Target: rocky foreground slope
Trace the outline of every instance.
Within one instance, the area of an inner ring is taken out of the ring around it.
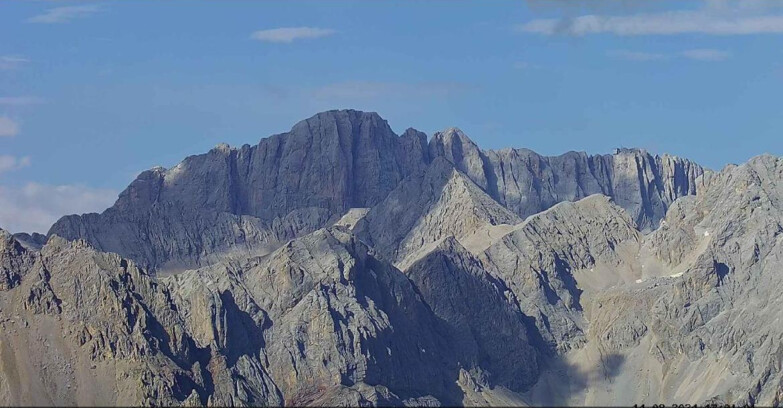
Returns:
[[[686,160],[627,149],[603,157],[574,153],[546,158],[525,150],[482,151],[456,128],[437,134],[430,140],[412,129],[397,137],[377,114],[333,110],[299,123],[291,131],[236,150],[222,146],[204,155],[190,157],[174,168],[145,171],[105,213],[64,217],[47,236],[0,234],[0,405],[409,405],[595,405],[732,403],[778,406],[783,398],[783,305],[778,295],[783,291],[783,159],[764,156],[712,173]]]

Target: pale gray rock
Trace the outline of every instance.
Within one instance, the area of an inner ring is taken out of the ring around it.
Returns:
[[[647,231],[657,228],[669,205],[679,197],[696,194],[696,180],[704,171],[700,166],[690,161],[669,155],[654,156],[641,149],[618,149],[614,154],[590,156],[583,152],[570,152],[560,156],[546,157],[526,149],[482,150],[459,129],[452,128],[440,133],[436,133],[430,143],[430,156],[444,156],[496,200],[523,218],[546,209],[562,201],[575,201],[593,194],[602,194],[612,197],[617,205],[627,210],[640,229]]]
[[[258,145],[234,148],[221,144],[206,154],[189,157],[171,169],[157,167],[142,173],[120,196],[114,206],[102,213],[63,217],[48,232],[70,239],[83,238],[99,249],[119,253],[151,269],[173,270],[210,264],[223,258],[215,255],[237,248],[248,253],[268,250],[290,239],[334,223],[349,209],[371,207],[383,200],[404,178],[422,171],[438,157],[445,158],[496,201],[523,218],[563,201],[573,201],[598,192],[613,197],[617,204],[629,211],[639,227],[646,231],[654,229],[670,204],[680,196],[695,194],[694,180],[704,172],[697,164],[671,156],[652,156],[644,151],[625,149],[613,155],[595,156],[571,152],[559,157],[544,157],[524,149],[493,151],[483,151],[457,128],[435,134],[428,145],[424,134],[411,128],[398,137],[377,114],[349,110],[324,112],[295,125],[290,132],[263,139]]]
[[[536,382],[538,351],[528,342],[524,316],[507,297],[509,290],[481,268],[480,262],[450,237],[410,268],[410,279],[342,227],[322,229],[292,241],[268,255],[226,261],[165,277],[153,276],[118,255],[96,251],[85,240],[67,241],[53,235],[40,252],[28,252],[7,233],[14,262],[30,259],[17,285],[0,294],[0,354],[19,350],[0,365],[0,402],[9,405],[182,405],[189,406],[324,405],[328,406],[393,405],[437,406],[470,403],[463,384],[489,389],[499,386],[522,392]]]
[[[492,199],[477,185],[462,173],[456,170],[450,162],[438,156],[427,168],[412,175],[406,179],[381,202],[370,210],[354,227],[356,234],[385,257],[403,267],[413,261],[422,250],[426,250],[427,246],[449,236],[462,237],[486,225],[515,224],[521,221],[517,216]]]
[[[524,391],[536,381],[539,373],[538,354],[528,337],[526,325],[529,317],[521,313],[511,292],[497,277],[498,273],[488,273],[486,267],[452,236],[444,239],[429,253],[409,267],[405,271],[435,315],[445,324],[449,331],[447,335],[460,355],[463,369],[470,373],[471,381],[477,386],[491,388],[502,386],[515,391]]]
[[[0,291],[8,290],[18,285],[21,281],[22,277],[28,273],[35,261],[36,254],[14,238],[10,233],[0,229]]]
[[[245,145],[237,149],[222,144],[205,154],[189,157],[171,169],[156,168],[144,172],[121,194],[114,205],[101,214],[63,217],[48,232],[70,239],[83,238],[100,250],[114,252],[135,260],[145,267],[171,269],[209,264],[215,260],[211,255],[238,247],[250,250],[267,248],[330,224],[351,207],[369,207],[379,202],[406,176],[424,167],[428,160],[425,135],[411,129],[398,137],[378,114],[348,110],[324,112],[295,125],[290,132],[263,139],[257,146]]]
[[[583,290],[577,283],[573,275],[576,270],[588,270],[599,265],[618,267],[623,260],[617,252],[621,245],[638,246],[641,236],[624,210],[613,204],[607,196],[594,195],[576,202],[563,202],[541,213],[530,217],[481,254],[480,259],[488,270],[492,271],[507,284],[518,300],[521,311],[535,319],[535,324],[548,349],[561,352],[580,347],[585,341],[581,298]]]
[[[779,406],[783,401],[781,271],[783,255],[783,159],[767,155],[712,173],[685,159],[626,148],[602,157],[573,152],[548,158],[523,149],[482,150],[457,128],[437,133],[428,144],[425,135],[410,128],[398,137],[377,114],[333,110],[299,123],[291,131],[236,150],[223,145],[169,169],[156,168],[143,173],[104,214],[64,217],[48,237],[0,232],[0,405],[314,405],[331,406],[574,405],[687,404],[722,403]]]
[[[3,364],[0,373],[0,399],[4,405],[121,405],[179,404],[194,391],[203,395],[206,384],[196,361],[209,356],[209,350],[196,349],[183,327],[166,291],[132,263],[116,255],[96,252],[83,241],[68,242],[54,235],[36,256],[34,263],[19,285],[0,296]]]
[[[648,239],[648,243],[661,258],[682,271],[682,275],[672,280],[659,293],[650,312],[650,326],[659,336],[660,358],[667,362],[674,360],[677,352],[684,353],[693,365],[720,357],[727,371],[720,380],[733,377],[735,381],[714,395],[700,393],[704,401],[714,397],[729,403],[774,406],[780,404],[783,393],[783,375],[780,365],[783,349],[776,339],[783,338],[780,293],[783,288],[780,277],[783,252],[783,159],[764,154],[740,166],[730,166],[712,176],[698,196],[684,205],[681,212],[671,214],[664,226]]]
[[[783,393],[783,375],[780,368],[782,331],[781,327],[780,270],[783,257],[783,208],[781,204],[783,176],[783,159],[766,155],[757,157],[740,166],[728,166],[721,171],[704,177],[697,195],[676,201],[659,229],[642,239],[633,258],[615,251],[621,261],[615,268],[633,271],[639,278],[633,283],[619,283],[602,291],[583,286],[581,316],[584,320],[584,345],[560,355],[567,368],[559,374],[549,371],[531,393],[536,403],[611,405],[659,401],[696,404],[714,403],[765,406],[779,406]],[[602,363],[600,374],[592,375],[589,369],[592,360]],[[586,282],[587,271],[574,273],[578,284]],[[545,394],[554,395],[559,392],[568,396],[563,400],[548,399]],[[595,267],[598,275],[609,272]],[[573,385],[560,388],[552,383]]]

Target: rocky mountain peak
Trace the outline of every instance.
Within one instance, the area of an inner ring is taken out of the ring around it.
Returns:
[[[573,201],[597,193],[608,195],[629,212],[642,230],[649,231],[655,228],[671,202],[684,195],[696,194],[695,179],[703,173],[701,167],[685,160],[653,156],[637,150],[602,156],[589,156],[583,153],[570,153],[555,157],[544,157],[526,149],[483,150],[458,128],[450,128],[435,134],[428,143],[425,133],[409,128],[399,137],[377,113],[352,110],[333,110],[317,114],[294,125],[291,131],[261,139],[257,145],[234,148],[222,144],[205,154],[189,156],[171,169],[155,168],[141,173],[120,195],[115,205],[103,213],[63,217],[49,231],[70,239],[85,238],[100,250],[113,251],[136,260],[143,266],[157,268],[165,264],[198,266],[214,260],[214,255],[239,246],[249,251],[274,247],[287,240],[333,223],[352,208],[369,208],[379,204],[408,177],[419,174],[436,161],[443,160],[477,186],[489,200],[522,218],[546,209],[561,201]],[[162,240],[162,236],[179,238]]]
[[[0,229],[0,291],[5,291],[13,288],[19,285],[22,279],[28,272],[35,260],[35,252],[31,250],[15,239],[13,235],[4,230]]]
[[[466,136],[460,129],[452,127],[440,132],[435,133],[430,142],[429,148],[431,157],[443,157],[453,164],[456,168],[470,177],[473,181],[487,191],[491,187],[487,177],[487,169],[485,169],[485,156],[476,143]]]
[[[328,111],[296,124],[291,130],[236,149],[222,144],[204,154],[191,156],[170,169],[154,168],[141,173],[105,213],[63,217],[47,236],[0,233],[0,405],[335,406],[525,406],[618,405],[667,402],[779,406],[783,390],[781,309],[783,242],[783,160],[766,154],[713,173],[683,158],[627,148],[603,156],[571,151],[558,156],[543,156],[526,149],[483,150],[458,128],[436,133],[432,139],[412,128],[397,136],[377,113]]]
[[[316,132],[320,129],[329,129],[334,126],[344,126],[359,130],[363,130],[363,135],[369,136],[394,134],[385,119],[375,112],[366,112],[349,109],[345,110],[332,110],[318,113],[309,118],[296,123],[291,129],[291,133],[301,133]],[[327,131],[322,134],[338,136],[340,132],[331,132]]]
[[[121,194],[114,206],[103,213],[64,217],[51,228],[50,232],[72,239],[85,237],[99,249],[121,253],[135,259],[145,266],[156,267],[172,262],[182,265],[201,265],[212,254],[222,252],[238,244],[249,249],[265,248],[326,225],[334,218],[338,219],[348,208],[372,206],[384,198],[403,178],[427,165],[429,158],[422,134],[412,131],[398,137],[378,114],[349,110],[322,112],[295,125],[290,132],[262,139],[257,145],[233,149],[223,145],[205,154],[190,156],[169,170],[158,168],[142,172]],[[155,238],[164,235],[180,237],[167,243]]]

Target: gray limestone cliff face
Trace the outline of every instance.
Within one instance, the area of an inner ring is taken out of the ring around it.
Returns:
[[[451,128],[443,132],[436,133],[430,142],[430,156],[444,156],[499,202],[523,218],[551,207],[561,201],[575,201],[593,194],[601,194],[612,197],[617,204],[629,212],[639,228],[645,231],[655,230],[672,202],[679,197],[696,194],[696,180],[704,171],[700,166],[690,161],[667,155],[653,156],[641,149],[619,149],[615,154],[590,156],[583,152],[570,152],[560,156],[546,157],[526,149],[482,150],[462,132],[458,129]]]
[[[572,321],[582,329],[580,347],[563,354],[569,374],[554,377],[562,384],[579,384],[578,389],[554,386],[545,379],[537,385],[549,395],[566,395],[563,399],[541,397],[535,401],[541,404],[615,405],[644,400],[767,406],[779,406],[783,400],[782,339],[781,312],[781,261],[783,257],[783,159],[765,155],[738,166],[732,165],[701,179],[698,195],[680,199],[671,207],[660,228],[651,234],[631,240],[629,245],[589,249],[589,254],[597,261],[589,263],[589,270],[568,270],[581,292],[581,310]],[[584,375],[593,360],[604,366],[598,375]],[[511,277],[506,281],[513,290],[518,279]],[[554,309],[549,316],[562,315],[561,310]],[[540,308],[546,302],[534,301]]]
[[[0,291],[8,290],[19,285],[23,276],[30,270],[35,260],[36,256],[35,252],[30,250],[4,230],[0,229]]]
[[[488,270],[494,271],[495,275],[505,283],[518,299],[520,310],[533,318],[545,348],[560,353],[582,346],[586,342],[582,300],[583,289],[575,280],[575,273],[580,270],[592,270],[599,266],[617,268],[621,266],[623,259],[619,253],[622,247],[638,248],[641,237],[627,213],[604,196],[594,195],[576,202],[563,202],[541,213],[530,217],[480,254],[479,258]]]
[[[102,213],[66,216],[53,225],[49,232],[68,239],[84,238],[100,250],[116,252],[154,270],[178,270],[217,262],[237,252],[244,254],[267,252],[290,239],[331,224],[351,208],[369,208],[379,203],[407,177],[420,173],[438,158],[447,160],[497,202],[522,218],[546,209],[562,201],[574,201],[597,192],[611,197],[628,212],[643,231],[655,229],[673,200],[696,192],[695,180],[704,171],[692,162],[669,156],[653,156],[640,150],[623,150],[614,155],[594,156],[572,152],[558,157],[544,157],[524,149],[482,150],[457,128],[436,134],[428,144],[425,134],[410,128],[398,137],[378,114],[346,110],[320,113],[295,125],[291,131],[261,140],[258,145],[235,148],[221,145],[204,154],[189,157],[171,169],[156,168],[143,172],[122,192],[114,205]]]
[[[281,244],[267,254],[245,253],[167,276],[152,274],[131,260],[95,249],[86,239],[68,241],[53,234],[40,249],[41,237],[0,234],[0,405],[184,405],[188,406],[269,405],[627,405],[635,403],[720,403],[777,406],[783,402],[781,266],[783,262],[783,159],[767,155],[696,178],[697,194],[674,201],[658,229],[644,236],[629,213],[608,196],[598,195],[559,203],[522,221],[444,156],[407,176],[371,209],[356,212],[356,222],[314,231]],[[399,268],[391,261],[402,256]]]
[[[426,169],[415,173],[406,179],[382,201],[374,207],[352,228],[357,235],[388,259],[401,265],[407,264],[406,259],[411,260],[415,255],[441,239],[451,236],[459,237],[471,233],[484,226],[504,224],[516,224],[522,220],[488,196],[483,190],[464,174],[456,170],[450,162],[442,157],[436,157]]]
[[[171,169],[157,168],[143,172],[119,197],[116,203],[103,213],[63,217],[48,232],[69,239],[84,238],[98,249],[114,252],[133,259],[146,267],[175,269],[212,263],[221,252],[231,250],[253,251],[277,245],[297,236],[311,232],[336,220],[350,207],[369,207],[380,201],[407,175],[424,167],[428,161],[425,136],[411,129],[400,136],[395,135],[386,122],[376,114],[348,110],[324,112],[295,125],[290,132],[263,139],[258,145],[234,149],[222,144],[205,154],[189,157]]]
[[[457,390],[451,378],[456,378],[457,370],[442,336],[437,331],[437,323],[405,276],[389,264],[377,259],[365,245],[340,229],[321,230],[292,241],[268,256],[232,264],[219,264],[165,278],[172,291],[178,309],[187,311],[186,324],[198,345],[214,344],[231,361],[259,361],[288,405],[300,406],[317,403],[331,406],[349,404],[357,395],[360,400],[401,404],[404,399],[433,398],[457,403]],[[229,297],[246,316],[243,320],[215,319],[214,301]]]
[[[13,238],[21,244],[26,248],[35,250],[39,250],[46,244],[47,240],[47,236],[39,233],[35,233],[30,234],[26,233],[19,233],[13,234]]]
[[[425,135],[410,128],[398,137],[377,114],[332,110],[297,124],[291,131],[236,150],[223,145],[169,169],[156,168],[142,173],[105,213],[63,217],[48,236],[0,233],[0,405],[91,405],[239,406],[280,405],[360,406],[627,405],[638,403],[722,404],[783,405],[783,275],[783,159],[766,155],[712,173],[687,160],[627,148],[601,157],[576,152],[548,158],[523,149],[482,150],[457,128],[436,134],[428,144]]]
[[[648,324],[659,338],[656,357],[670,364],[677,360],[677,353],[683,353],[691,365],[704,364],[720,357],[721,366],[728,374],[715,377],[715,382],[722,384],[709,393],[701,392],[702,400],[713,400],[736,404],[754,404],[764,406],[776,406],[783,402],[783,371],[781,365],[783,328],[779,323],[782,304],[779,294],[783,289],[781,270],[783,255],[783,159],[764,154],[740,166],[728,166],[718,173],[712,175],[699,195],[684,202],[677,212],[670,212],[663,227],[647,238],[646,247],[670,267],[680,271],[660,287],[648,290],[651,301]]]
[[[197,397],[210,387],[208,373],[201,369],[209,358],[209,350],[196,349],[191,338],[185,331],[167,291],[134,264],[116,255],[97,252],[81,240],[69,242],[54,235],[35,257],[27,272],[18,285],[0,295],[0,354],[4,355],[0,377],[0,403],[5,405],[121,405],[180,404],[193,394],[196,403],[204,404],[208,401]]]
[[[0,293],[0,402],[4,405],[182,405],[194,406],[321,405],[452,405],[464,403],[464,385],[487,386],[500,384],[520,392],[535,383],[538,373],[535,348],[528,344],[521,313],[506,303],[501,285],[479,269],[478,262],[451,240],[411,270],[415,281],[421,282],[424,295],[401,271],[374,255],[373,251],[344,228],[323,229],[294,240],[267,256],[224,262],[162,278],[150,275],[119,255],[95,251],[85,240],[67,241],[55,236],[35,255],[17,285]],[[15,265],[29,258],[22,250],[13,254]],[[473,336],[474,340],[456,341],[454,333]],[[475,296],[473,307],[463,302],[463,294]],[[498,314],[489,321],[481,317],[482,311]],[[500,343],[513,339],[514,343],[503,349]]]
[[[532,346],[526,323],[530,318],[520,312],[513,295],[503,282],[497,278],[497,273],[488,272],[484,265],[452,236],[441,240],[432,250],[407,268],[405,272],[434,313],[447,327],[447,336],[453,344],[463,368],[470,373],[475,384],[491,389],[500,386],[516,391],[524,391],[534,384],[539,374],[539,352]]]

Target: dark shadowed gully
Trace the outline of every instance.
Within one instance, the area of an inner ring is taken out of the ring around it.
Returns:
[[[628,148],[597,157],[575,152],[548,158],[524,149],[482,150],[458,129],[449,129],[430,138],[411,128],[398,137],[378,114],[348,110],[323,112],[294,126],[292,130],[237,149],[222,145],[168,169],[156,168],[143,172],[104,213],[66,216],[53,225],[48,236],[0,233],[0,405],[320,405],[471,406],[687,404],[715,403],[777,405],[783,402],[783,323],[783,278],[783,159],[765,155],[715,173],[685,159]]]

